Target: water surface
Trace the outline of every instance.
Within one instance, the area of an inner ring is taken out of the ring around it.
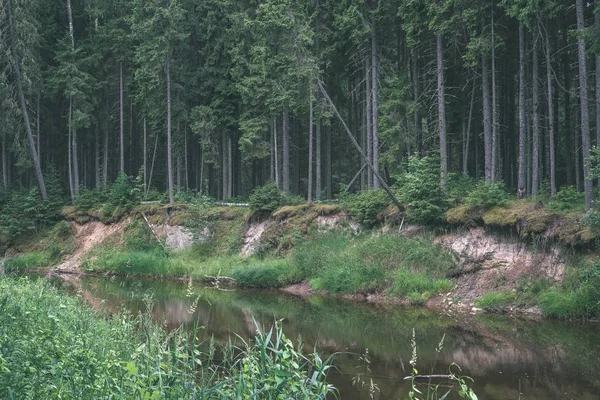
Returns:
[[[340,391],[342,399],[371,399],[368,387],[371,379],[378,388],[373,399],[405,399],[409,385],[402,379],[410,374],[411,342],[413,328],[417,339],[419,373],[445,374],[453,361],[461,366],[463,373],[475,379],[473,386],[480,399],[504,400],[529,399],[600,399],[600,325],[551,321],[532,321],[500,316],[448,316],[421,308],[364,304],[317,296],[302,299],[276,291],[224,291],[194,286],[192,296],[188,296],[188,285],[184,283],[136,279],[83,277],[78,291],[92,306],[114,312],[124,308],[134,313],[145,310],[144,296],[151,294],[155,301],[152,316],[170,329],[183,325],[191,330],[196,323],[204,327],[199,334],[201,339],[213,338],[224,343],[235,333],[244,338],[252,337],[255,331],[255,321],[269,327],[275,319],[283,319],[284,333],[293,340],[301,339],[306,352],[311,352],[315,345],[324,357],[336,352],[335,363],[338,369],[329,379]],[[368,385],[353,385],[353,380],[360,374]],[[369,370],[359,356],[367,353],[370,359]],[[438,354],[435,349],[444,335],[443,349]]]

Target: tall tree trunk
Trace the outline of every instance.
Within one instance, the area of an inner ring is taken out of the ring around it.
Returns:
[[[184,180],[185,180],[184,184],[185,190],[189,190],[189,180],[188,159],[188,151],[187,130],[187,121],[184,121]]]
[[[228,164],[227,140],[224,134],[221,140],[221,162],[222,170],[221,168],[222,178],[222,200],[228,199],[228,190],[227,192],[228,184],[228,171],[227,171],[229,163]]]
[[[585,202],[585,206],[586,210],[590,210],[593,204],[592,182],[590,178],[590,171],[588,162],[590,154],[590,141],[589,116],[587,70],[584,38],[580,35],[577,40],[578,44],[578,53],[579,75],[580,92],[581,126],[583,165],[583,171]],[[576,0],[577,28],[580,33],[584,30],[583,0]]]
[[[41,96],[39,88],[38,87],[37,100],[36,121],[36,135],[37,151],[38,157],[41,163],[41,155],[40,138],[41,134],[40,129],[40,110]]]
[[[70,195],[72,203],[76,202],[75,201],[75,194],[74,185],[72,151],[72,97],[70,97],[69,102],[69,106],[68,129],[68,142],[67,146],[68,150],[68,175]]]
[[[94,156],[95,183],[95,188],[100,190],[101,184],[101,178],[100,155],[100,136],[99,127],[96,123],[95,130]]]
[[[538,48],[538,36],[537,32],[534,36],[532,52],[533,52],[532,71],[532,102],[533,106],[532,115],[532,181],[531,196],[537,196],[539,187],[539,169],[540,165],[539,160],[539,129],[539,81]]]
[[[170,55],[167,55],[166,64],[166,73],[167,95],[167,174],[169,201],[172,205],[174,202],[173,179],[172,150],[172,140],[171,127],[172,129],[171,112],[171,62]],[[123,163],[120,165],[123,167]]]
[[[372,128],[372,138],[373,142],[372,147],[373,154],[372,155],[372,161],[375,171],[379,172],[379,146],[378,123],[378,86],[377,63],[377,52],[376,29],[376,20],[372,19],[371,42],[372,69],[371,73],[372,81],[371,87],[372,91],[372,117],[373,121]],[[372,180],[373,184],[373,188],[380,188],[379,180],[373,175]],[[374,1],[376,7],[376,1]]]
[[[158,135],[156,135],[155,139],[155,143],[153,153],[148,180],[145,195],[146,198],[151,187],[151,185],[153,173],[155,163],[158,144]]]
[[[332,138],[331,125],[326,128],[326,173],[325,171],[326,177],[326,187],[327,199],[332,199],[333,190],[332,189]]]
[[[2,136],[2,150],[1,148],[2,156],[2,164],[3,190],[7,190],[9,182],[8,181],[8,164],[7,160],[6,143],[6,134],[5,132]]]
[[[417,50],[413,50],[412,65],[412,70],[414,111],[414,122],[416,133],[416,138],[418,154],[422,157],[424,155],[423,151],[422,128],[422,122],[420,113],[419,100],[419,81],[418,58]]]
[[[283,164],[283,190],[285,194],[290,194],[290,163],[289,124],[289,109],[287,105],[285,105],[283,113]]]
[[[596,147],[600,149],[600,54],[597,53],[595,60],[595,101],[596,123]],[[594,15],[595,24],[596,32],[600,32],[600,9],[597,9]],[[596,3],[597,8],[599,6],[598,1]],[[600,188],[600,176],[598,182]]]
[[[321,128],[321,124],[319,119],[316,125],[316,156],[315,154],[316,161],[315,170],[316,176],[316,184],[315,188],[316,194],[316,199],[318,202],[321,198],[322,184],[322,149]]]
[[[124,173],[125,162],[124,139],[124,85],[123,68],[123,64],[121,61],[119,64],[119,80],[120,84],[119,95],[119,106],[120,110],[119,123],[120,157],[120,167],[119,172]],[[170,74],[169,65],[169,61],[167,61],[167,74],[171,75]],[[168,89],[170,97],[170,81],[166,82],[169,87]],[[170,75],[167,79],[170,80]]]
[[[438,111],[439,148],[440,150],[440,182],[442,187],[445,188],[447,183],[448,165],[447,140],[446,127],[445,102],[445,92],[444,73],[443,52],[442,35],[438,33],[436,42],[437,76],[437,89]]]
[[[143,186],[144,196],[147,192],[147,138],[147,126],[146,119],[144,116],[143,125]]]
[[[491,175],[490,177],[492,182],[497,181],[499,161],[499,148],[498,143],[499,139],[498,124],[498,106],[497,102],[498,98],[497,93],[496,70],[495,44],[494,15],[494,6],[492,1],[491,12],[491,38],[492,42],[491,57],[491,71],[492,93],[492,117],[491,156],[490,163]]]
[[[472,121],[474,104],[475,96],[475,80],[473,80],[473,89],[472,87],[470,102],[468,116],[466,130],[463,135],[463,169],[463,175],[468,175],[468,159],[469,151],[470,137]]]
[[[102,166],[103,174],[103,186],[106,187],[108,183],[108,150],[109,138],[109,134],[107,129],[104,130],[103,151],[103,168]]]
[[[273,131],[274,153],[274,162],[275,182],[278,189],[282,188],[281,187],[280,183],[279,160],[278,142],[277,125],[277,118],[275,115],[273,118]]]
[[[72,154],[73,160],[73,185],[75,198],[78,198],[79,194],[80,181],[79,174],[79,165],[77,133],[75,129],[72,129],[72,142],[73,156]]]
[[[482,90],[483,112],[484,144],[484,159],[485,181],[488,184],[492,182],[492,130],[491,107],[491,98],[489,80],[489,70],[487,57],[484,53],[482,57]]]
[[[227,134],[227,138],[228,170],[227,168],[228,176],[228,186],[227,190],[229,199],[233,197],[234,178],[233,175],[233,161],[234,155],[232,151],[232,133]]]
[[[312,88],[309,94],[309,146],[308,153],[309,151],[308,160],[308,194],[307,198],[309,203],[312,203],[313,197],[313,105]]]
[[[553,199],[556,194],[556,181],[555,148],[554,113],[554,107],[553,102],[554,98],[553,94],[551,57],[550,34],[549,23],[546,26],[546,50],[547,91],[548,113],[548,137],[549,159],[550,184],[551,188],[551,196]]]
[[[371,98],[372,94],[372,90],[371,85],[372,85],[371,74],[371,60],[367,56],[365,65],[366,97],[365,104],[366,102],[367,128],[367,136],[366,140],[367,144],[367,158],[370,164],[373,160],[373,129],[372,106],[373,104]],[[373,189],[373,175],[370,171],[367,176],[367,189]]]
[[[525,155],[526,145],[526,135],[525,92],[525,55],[524,32],[524,26],[520,21],[519,26],[519,145],[518,168],[518,198],[524,198],[526,195],[526,159]]]

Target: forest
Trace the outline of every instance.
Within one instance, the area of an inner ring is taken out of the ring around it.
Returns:
[[[34,187],[45,200],[49,191],[64,193],[62,200],[76,202],[82,190],[106,188],[121,172],[136,178],[147,200],[167,195],[172,203],[177,193],[192,191],[220,199],[247,198],[253,189],[271,181],[287,194],[300,195],[309,201],[329,199],[352,184],[360,191],[392,185],[400,180],[411,156],[432,156],[439,168],[442,189],[465,176],[491,183],[501,182],[518,197],[553,196],[563,187],[572,186],[585,194],[585,207],[592,208],[595,147],[600,141],[600,14],[597,5],[586,1],[532,0],[474,1],[468,0],[260,0],[2,0],[0,11],[0,118],[2,189]]]

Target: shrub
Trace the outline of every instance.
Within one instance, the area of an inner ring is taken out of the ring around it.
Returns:
[[[584,193],[578,191],[575,187],[571,186],[567,186],[562,188],[557,192],[555,197],[548,203],[548,206],[551,210],[559,212],[567,212],[583,210],[584,208]]]
[[[271,212],[285,204],[285,196],[283,192],[279,190],[274,182],[269,182],[263,186],[256,188],[250,196],[249,201],[249,206],[252,211],[266,211]]]
[[[504,184],[500,182],[488,184],[484,182],[481,182],[466,196],[465,201],[471,208],[479,208],[485,210],[497,206],[504,206],[508,204],[508,196],[504,188]]]
[[[140,189],[134,185],[131,179],[125,173],[120,173],[115,182],[111,185],[107,195],[107,199],[102,209],[103,218],[103,222],[113,222],[118,220],[129,211],[137,204],[139,204],[141,193]]]
[[[261,211],[272,212],[281,206],[290,205],[294,205],[304,203],[305,201],[302,197],[296,196],[286,196],[283,191],[279,190],[274,182],[269,182],[263,186],[256,188],[250,196],[249,199],[249,205],[252,212]]]
[[[79,195],[75,203],[78,209],[82,211],[86,211],[90,209],[98,206],[106,201],[106,196],[102,191],[94,189],[89,189],[83,186],[79,190]]]
[[[446,206],[446,200],[440,184],[439,173],[439,160],[432,157],[426,157],[420,158],[416,156],[410,156],[408,163],[408,171],[405,175],[404,179],[405,183],[397,190],[400,201],[407,205],[407,214],[410,219],[416,223],[431,224],[436,224],[443,221],[444,213]]]
[[[402,298],[407,298],[412,303],[416,303],[427,300],[434,294],[451,290],[454,286],[452,282],[447,279],[434,279],[426,275],[404,271],[400,271],[396,276],[390,289],[388,294]],[[419,298],[419,302],[415,300]]]
[[[341,196],[340,200],[340,204],[347,209],[352,217],[365,226],[370,227],[376,223],[378,214],[389,204],[389,197],[383,189],[379,189],[375,190],[364,191],[354,195]]]

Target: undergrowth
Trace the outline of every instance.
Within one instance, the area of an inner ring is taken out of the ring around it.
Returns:
[[[206,344],[197,341],[199,325],[192,333],[187,333],[181,328],[167,334],[161,326],[152,322],[152,300],[146,297],[146,312],[136,317],[126,314],[117,315],[107,320],[88,308],[78,299],[59,292],[42,279],[32,283],[26,280],[0,279],[0,399],[21,398],[57,399],[61,398],[102,399],[115,398],[148,399],[171,398],[217,399],[250,398],[273,399],[325,399],[329,393],[337,398],[335,389],[326,381],[332,358],[323,361],[316,352],[308,356],[302,355],[284,334],[278,323],[268,331],[256,324],[256,337],[248,342],[238,337],[222,345],[213,340]]]

